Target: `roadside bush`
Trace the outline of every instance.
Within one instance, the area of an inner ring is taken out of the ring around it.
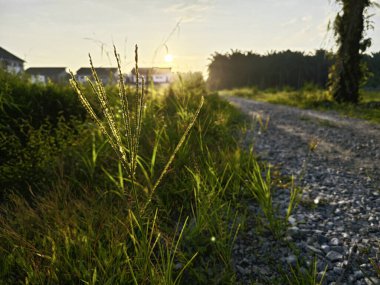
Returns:
[[[79,134],[85,115],[73,91],[66,86],[60,86],[52,84],[44,85],[31,84],[25,77],[12,75],[0,69],[0,182],[2,189],[0,196],[0,202],[11,189],[16,190],[25,194],[31,191],[27,190],[32,186],[34,192],[51,179],[54,167],[69,145],[75,144],[76,138]]]

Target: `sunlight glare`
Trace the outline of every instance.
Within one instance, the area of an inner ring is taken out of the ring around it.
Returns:
[[[173,56],[171,54],[167,54],[166,56],[165,54],[165,61],[168,62],[172,62],[173,60]]]

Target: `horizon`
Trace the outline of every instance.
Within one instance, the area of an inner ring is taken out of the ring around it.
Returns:
[[[76,72],[81,67],[89,67],[88,53],[91,53],[95,67],[116,67],[116,62],[113,55],[113,43],[121,56],[123,72],[129,72],[134,66],[134,45],[139,44],[139,67],[172,67],[174,72],[200,71],[206,76],[210,57],[215,53],[224,54],[233,50],[263,54],[288,50],[298,51],[308,54],[320,49],[332,51],[335,45],[332,31],[327,31],[328,22],[333,20],[340,7],[333,1],[312,0],[307,2],[299,0],[269,0],[264,3],[255,1],[241,0],[238,5],[225,0],[165,1],[143,0],[113,1],[112,6],[104,0],[63,1],[29,0],[19,0],[11,1],[1,0],[0,27],[1,47],[26,61],[26,69],[32,67],[65,67]],[[367,53],[380,51],[380,30],[376,28],[380,22],[380,9],[372,8],[368,14],[375,14],[371,19],[375,28],[367,33],[372,40],[372,44]],[[67,20],[70,13],[71,20]]]

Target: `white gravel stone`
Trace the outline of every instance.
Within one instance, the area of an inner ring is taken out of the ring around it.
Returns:
[[[377,242],[380,235],[380,194],[376,185],[380,185],[380,126],[372,124],[356,119],[344,118],[332,112],[319,112],[299,109],[238,98],[227,98],[231,102],[237,105],[253,118],[259,113],[263,119],[270,115],[269,129],[257,136],[257,128],[247,133],[244,144],[248,147],[254,143],[254,150],[260,158],[280,168],[283,176],[295,175],[295,182],[303,188],[301,204],[293,213],[289,222],[292,228],[288,233],[303,257],[312,260],[311,248],[320,249],[325,254],[317,254],[319,264],[328,264],[328,270],[325,277],[326,284],[334,283],[339,284],[359,285],[364,282],[371,284],[368,278],[380,285],[380,281],[375,275],[368,260],[380,254]],[[252,265],[270,268],[269,264],[265,264],[265,258],[260,259],[259,256],[270,255],[276,261],[292,254],[292,250],[284,246],[278,249],[278,242],[268,241],[270,234],[259,237],[255,231],[248,239],[238,237],[236,242],[243,248],[254,244],[251,252],[253,257],[250,261]],[[282,190],[282,196],[274,193],[273,200],[283,214],[286,210],[289,199]],[[250,284],[259,280],[264,284],[270,284],[267,279],[260,280],[260,274],[245,277],[243,284]],[[258,212],[257,204],[252,203],[252,223],[250,230],[255,227],[254,216]],[[313,138],[319,142],[315,151],[310,153],[308,145]],[[333,267],[344,268],[342,279],[338,282],[339,276],[334,272]],[[369,275],[366,279],[358,277],[359,265]],[[233,260],[243,260],[237,250]],[[358,247],[362,250],[349,250]]]

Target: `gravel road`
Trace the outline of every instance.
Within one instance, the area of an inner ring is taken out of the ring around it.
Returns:
[[[264,122],[269,118],[268,129],[257,127],[248,132],[245,139],[246,147],[253,145],[256,153],[263,159],[279,167],[283,175],[295,175],[297,183],[303,187],[302,201],[289,220],[289,228],[285,239],[296,247],[290,250],[289,243],[276,241],[256,231],[257,206],[253,204],[249,207],[253,218],[248,218],[246,230],[239,235],[234,248],[234,264],[241,284],[251,284],[255,282],[262,284],[274,284],[276,277],[272,268],[283,269],[290,265],[305,273],[311,270],[310,262],[315,257],[320,278],[326,269],[323,284],[380,284],[380,280],[369,260],[374,260],[380,267],[380,126],[356,119],[344,118],[333,112],[318,112],[254,101],[242,98],[228,97],[227,100],[257,121],[258,115]],[[290,191],[278,190],[274,196],[281,212],[286,209]],[[310,144],[318,145],[314,151],[310,152]],[[298,259],[300,266],[296,266]]]

